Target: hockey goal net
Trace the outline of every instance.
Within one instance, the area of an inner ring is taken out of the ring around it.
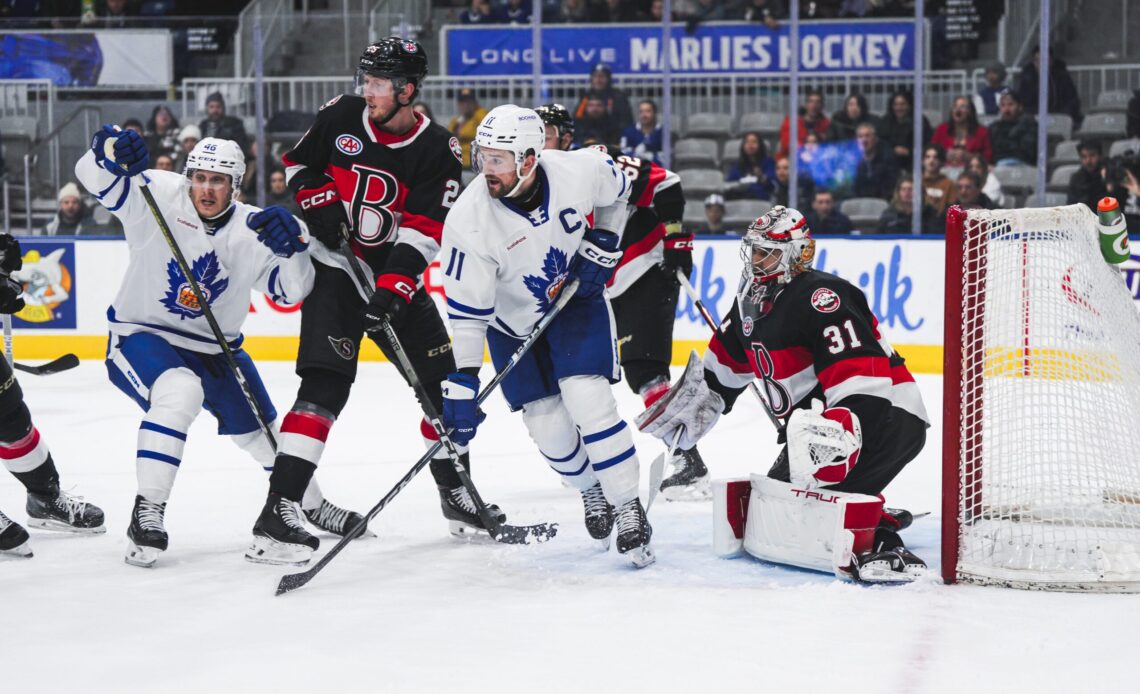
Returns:
[[[1118,269],[1100,256],[1096,216],[1083,205],[1065,207],[996,211],[951,209],[947,222],[943,483],[943,578],[948,582],[962,581],[1054,590],[1140,591],[1140,315]]]

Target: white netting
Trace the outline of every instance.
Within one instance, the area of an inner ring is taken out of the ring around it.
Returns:
[[[963,238],[962,312],[961,448],[960,469],[958,579],[1040,588],[1140,590],[1140,330],[1140,316],[1118,268],[1105,263],[1099,250],[1095,215],[1081,205],[1047,209],[969,212]]]

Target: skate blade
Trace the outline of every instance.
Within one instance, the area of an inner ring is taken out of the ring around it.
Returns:
[[[31,558],[33,554],[31,547],[27,542],[25,542],[12,548],[0,550],[0,557],[5,556],[15,558]]]
[[[278,565],[303,566],[308,563],[313,553],[312,549],[305,545],[278,542],[267,537],[255,536],[250,547],[245,553],[246,560],[255,563]]]
[[[596,547],[603,552],[608,552],[610,548],[611,544],[611,539],[608,535],[606,538],[593,538],[593,541]]]
[[[656,561],[655,553],[649,545],[628,550],[625,554],[631,561],[635,567],[639,569],[644,568],[652,564]]]
[[[162,550],[151,547],[140,546],[128,540],[128,550],[124,557],[125,563],[142,568],[153,568]]]
[[[708,501],[712,499],[711,485],[708,477],[706,476],[689,485],[682,485],[667,487],[661,490],[661,494],[667,501],[688,502],[695,502]]]
[[[449,528],[449,533],[456,538],[471,539],[490,538],[489,533],[484,529],[460,521],[448,520]]]
[[[915,573],[911,571],[901,572],[892,570],[888,567],[880,567],[872,565],[860,567],[857,575],[852,576],[857,582],[869,584],[901,584],[913,582],[926,572]]]
[[[52,519],[28,518],[28,527],[33,528],[58,532],[63,532],[82,535],[89,535],[102,534],[106,532],[106,524],[90,528],[78,527],[64,522]]]

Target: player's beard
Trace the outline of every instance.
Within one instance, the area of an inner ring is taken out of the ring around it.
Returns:
[[[488,191],[492,199],[499,199],[507,196],[507,195],[517,183],[517,177],[515,180],[508,182],[501,176],[487,177]],[[492,189],[491,182],[493,181],[497,182],[497,187]]]

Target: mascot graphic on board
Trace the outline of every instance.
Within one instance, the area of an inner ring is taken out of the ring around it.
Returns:
[[[73,282],[72,276],[68,269],[61,261],[66,249],[60,248],[43,255],[37,250],[30,250],[23,257],[23,268],[12,273],[12,278],[24,284],[23,297],[27,306],[16,315],[21,319],[31,323],[46,323],[56,318],[56,309],[69,300]]]

